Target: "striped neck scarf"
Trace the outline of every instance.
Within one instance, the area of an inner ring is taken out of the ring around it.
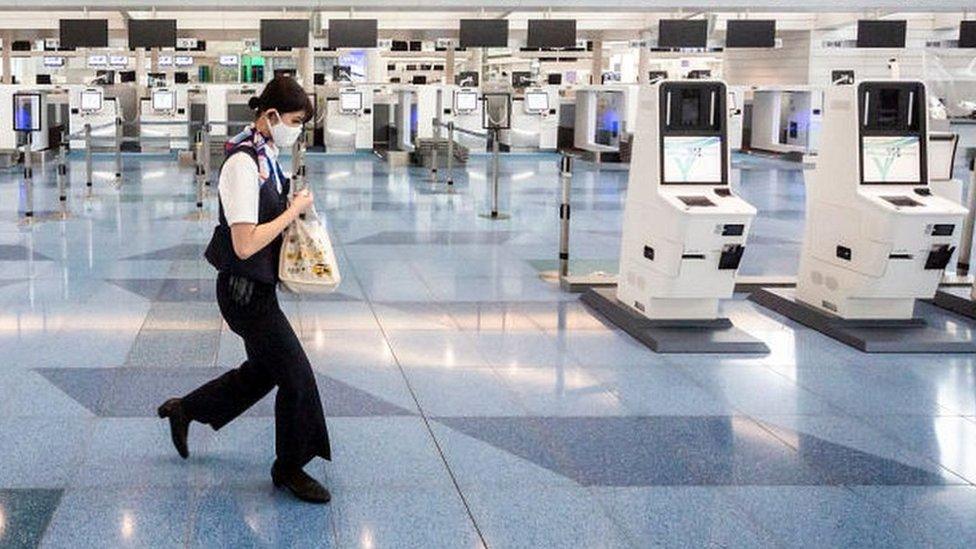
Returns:
[[[252,124],[247,126],[244,130],[229,140],[225,144],[225,153],[229,153],[236,148],[243,146],[252,147],[257,154],[258,159],[259,175],[262,182],[268,180],[271,175],[270,170],[275,169],[273,165],[277,162],[278,150],[273,144],[268,142],[262,134]]]

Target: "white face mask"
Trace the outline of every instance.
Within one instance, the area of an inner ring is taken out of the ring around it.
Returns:
[[[270,126],[270,131],[272,139],[276,146],[284,148],[291,147],[297,140],[301,134],[303,127],[302,125],[295,126],[291,126],[287,124],[282,120],[280,115],[276,113],[276,117],[278,118],[278,122]]]

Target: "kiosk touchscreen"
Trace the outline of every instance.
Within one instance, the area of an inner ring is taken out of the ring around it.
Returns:
[[[89,113],[101,111],[103,106],[104,94],[102,90],[93,89],[82,91],[80,97],[80,110]]]
[[[455,109],[458,113],[465,114],[475,112],[478,106],[478,94],[476,91],[466,90],[458,90],[455,95]]]
[[[867,81],[848,86],[828,87],[823,134],[833,136],[825,142],[807,190],[807,216],[795,299],[825,314],[844,319],[912,319],[916,298],[932,298],[955,251],[954,239],[967,210],[931,191],[929,169],[926,89],[921,81]]]
[[[363,109],[363,96],[362,92],[356,91],[340,91],[339,101],[340,111],[345,114],[355,114],[361,112]]]
[[[743,254],[749,227],[757,210],[737,196],[728,185],[729,168],[727,90],[723,81],[694,81],[662,81],[641,90],[632,163],[625,209],[617,299],[633,313],[655,320],[717,320],[719,299],[732,298],[736,273]]]
[[[546,114],[550,111],[549,100],[549,94],[545,91],[526,91],[524,99],[524,107],[527,114]]]
[[[152,93],[152,110],[159,113],[170,112],[175,109],[175,93],[169,90],[154,90]]]

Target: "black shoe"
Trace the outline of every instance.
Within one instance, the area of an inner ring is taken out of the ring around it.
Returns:
[[[162,404],[157,411],[160,418],[169,418],[171,433],[171,439],[178,453],[183,459],[187,459],[189,455],[187,440],[190,420],[183,411],[181,398],[172,398]]]
[[[287,469],[280,467],[276,460],[271,471],[271,475],[274,486],[287,488],[291,493],[299,499],[310,503],[323,504],[328,503],[331,499],[331,494],[322,484],[307,474],[300,468],[291,468]]]

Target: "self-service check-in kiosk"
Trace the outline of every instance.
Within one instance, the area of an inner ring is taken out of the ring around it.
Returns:
[[[553,87],[526,88],[521,98],[515,98],[515,104],[512,113],[512,128],[502,133],[502,142],[509,146],[511,151],[548,151],[555,150],[557,146],[559,119],[559,102],[558,87]]]
[[[373,95],[370,87],[347,87],[339,90],[337,97],[326,99],[326,121],[324,131],[324,139],[327,152],[350,152],[363,149],[371,149],[373,145]]]
[[[729,184],[730,162],[727,134],[728,118],[726,85],[719,81],[667,81],[643,88],[641,93],[624,219],[618,288],[590,288],[582,299],[651,349],[660,352],[768,352],[767,347],[720,316],[719,300],[732,298],[736,276],[751,223],[757,210],[734,193]]]
[[[188,93],[185,87],[161,88],[150,89],[150,97],[140,99],[140,136],[160,138],[154,142],[148,140],[142,144],[143,150],[152,149],[189,149],[189,116]]]
[[[83,137],[85,125],[91,125],[91,137],[101,139],[114,139],[116,134],[114,124],[118,116],[119,111],[116,97],[106,97],[103,88],[93,87],[71,87],[69,91],[69,132],[74,137],[70,142],[70,148],[84,150],[85,144]],[[98,146],[103,147],[107,146],[104,141]]]
[[[921,81],[864,81],[851,86],[834,86],[827,89],[824,127],[825,135],[817,165],[807,186],[806,222],[796,290],[768,289],[751,294],[754,301],[859,349],[869,352],[976,352],[976,345],[962,334],[931,327],[915,314],[917,300],[932,298],[955,251],[954,241],[967,211],[962,206],[932,192],[929,172],[926,88]]]

